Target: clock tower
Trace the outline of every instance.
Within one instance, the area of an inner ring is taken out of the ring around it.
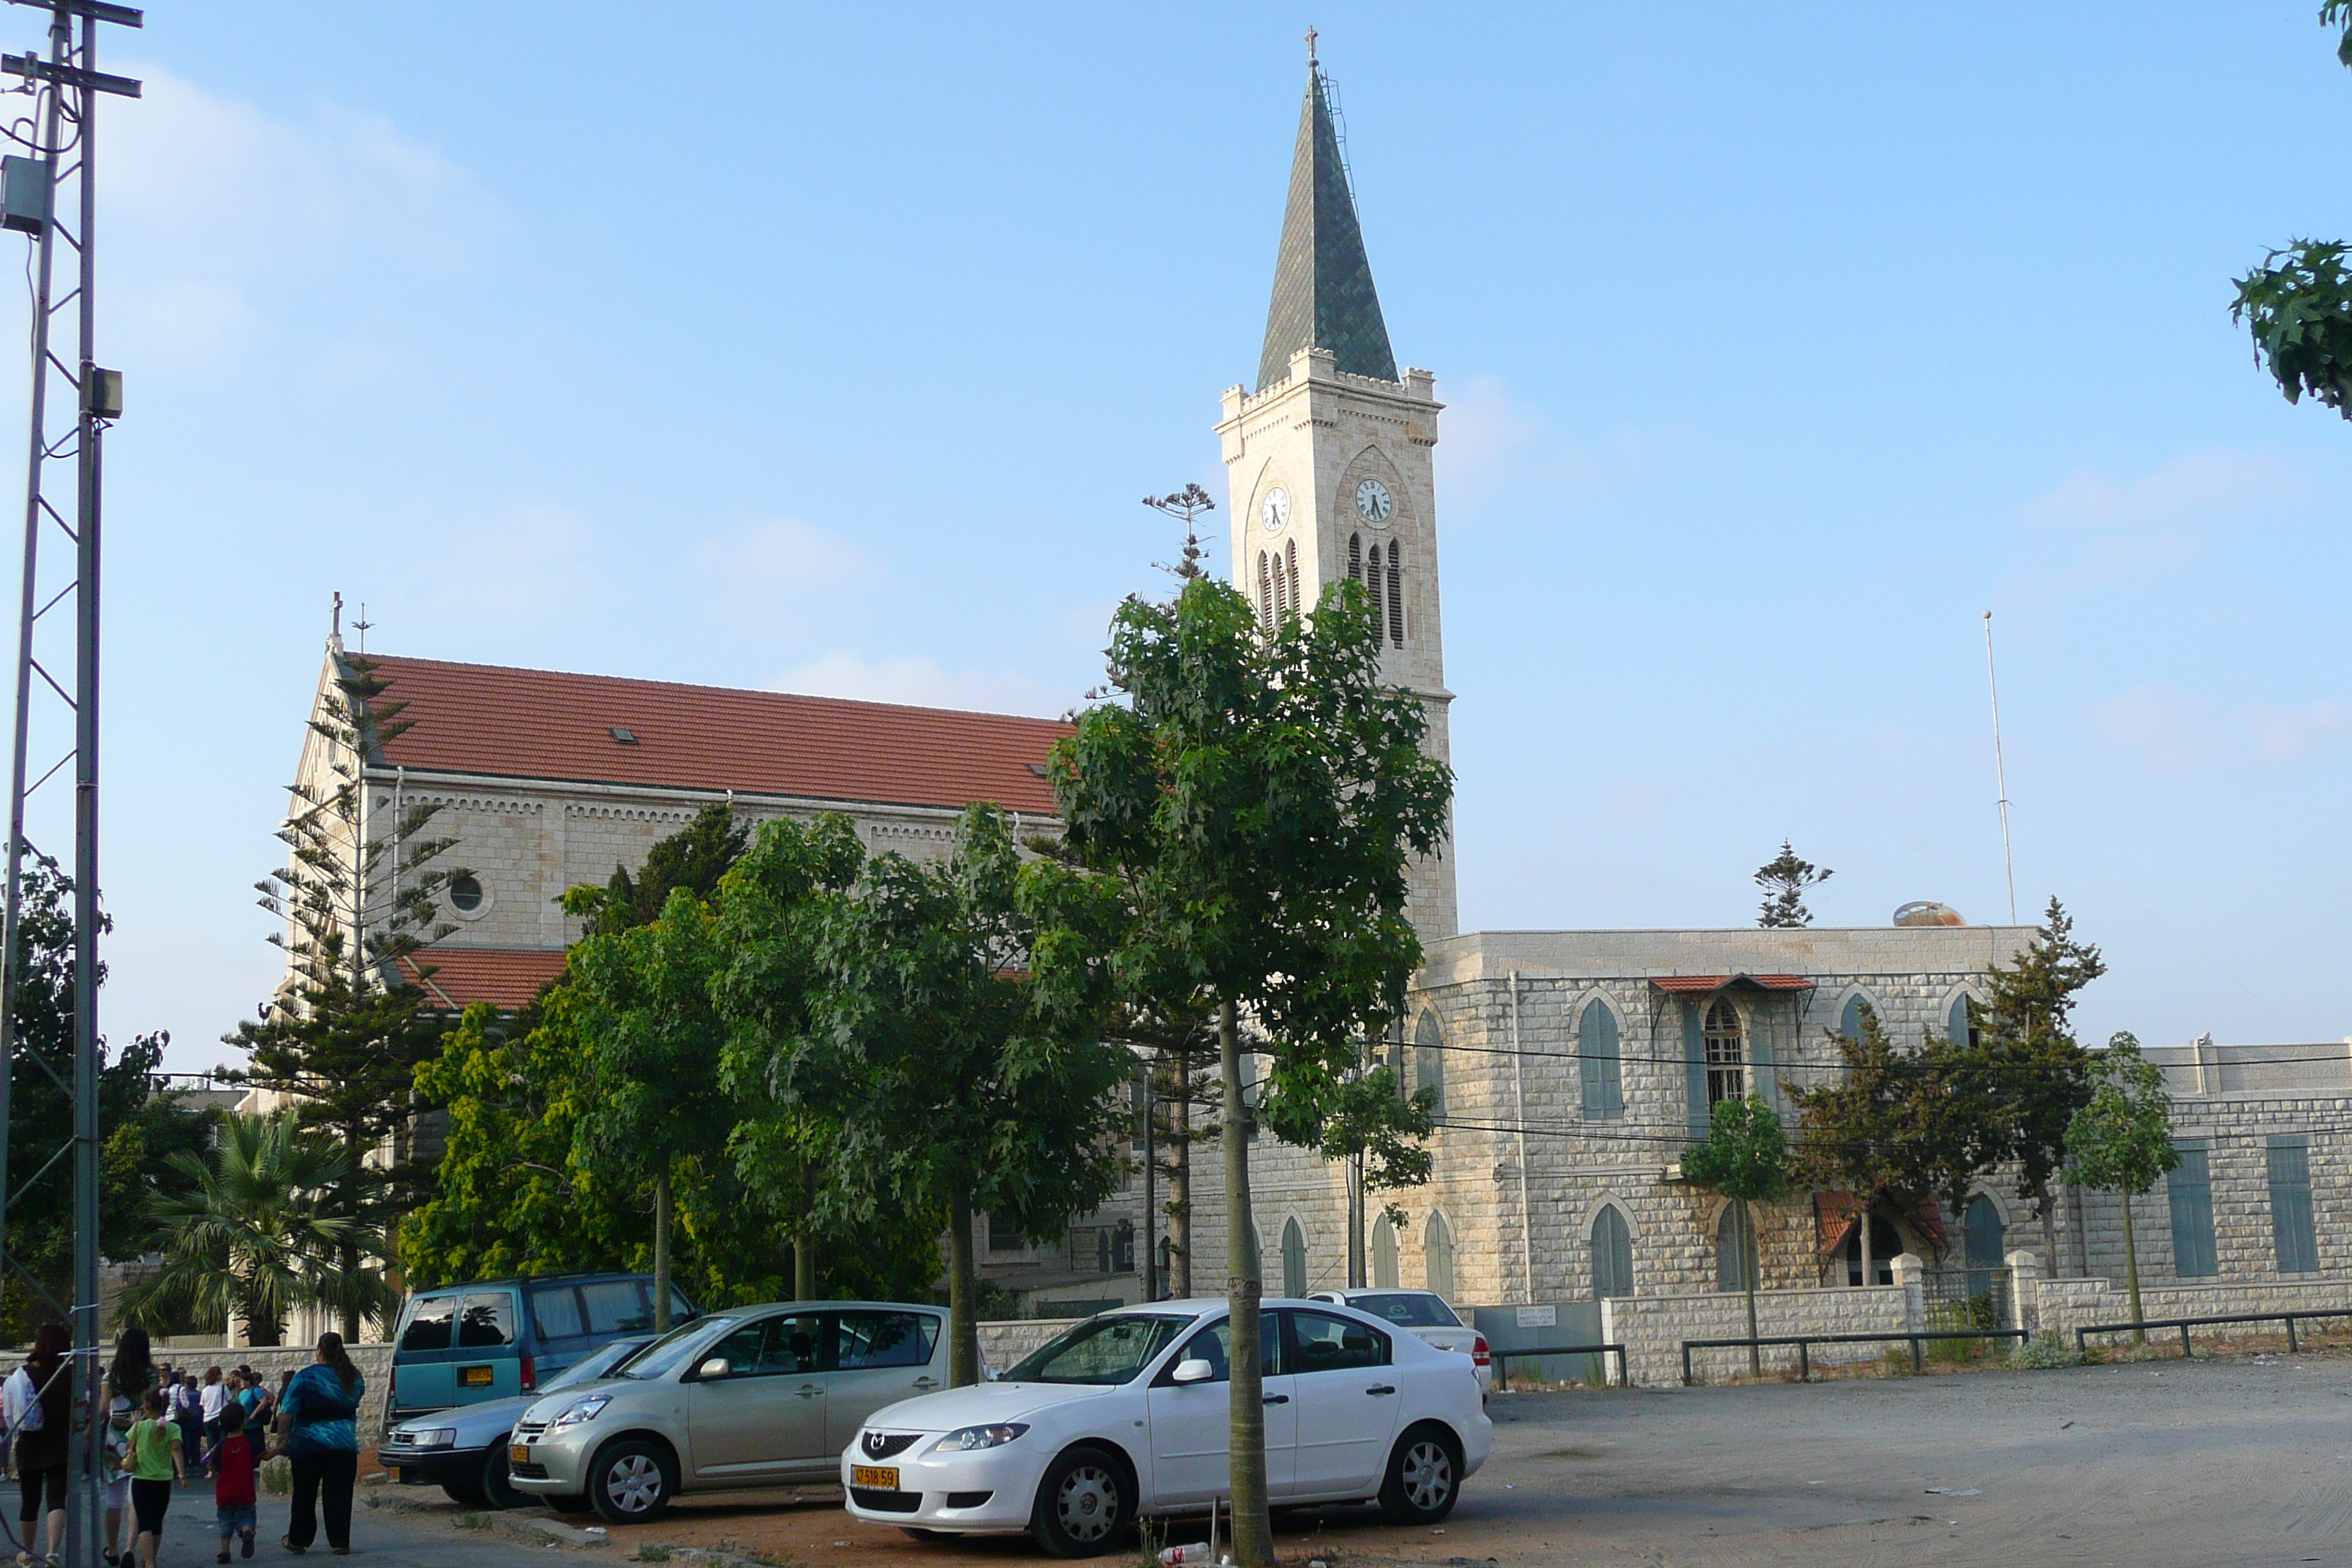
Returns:
[[[1219,432],[1228,469],[1234,582],[1257,606],[1262,622],[1314,608],[1326,586],[1348,577],[1362,583],[1381,621],[1383,675],[1421,697],[1429,718],[1426,749],[1440,761],[1448,759],[1448,704],[1444,678],[1432,458],[1440,408],[1430,373],[1395,363],[1378,300],[1322,75],[1311,58],[1255,390],[1234,386],[1224,392]],[[1414,862],[1406,911],[1424,942],[1456,934],[1458,921],[1450,833],[1439,854]]]

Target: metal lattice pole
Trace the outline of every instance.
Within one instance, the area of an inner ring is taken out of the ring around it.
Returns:
[[[12,159],[4,187],[8,225],[36,234],[30,430],[4,913],[0,913],[0,1217],[9,1204],[6,1134],[17,994],[24,977],[20,949],[26,800],[66,760],[27,786],[34,707],[43,686],[71,708],[74,736],[74,971],[70,1155],[73,1262],[67,1317],[72,1332],[75,1410],[68,1427],[68,1501],[64,1561],[77,1568],[98,1568],[102,1540],[103,1452],[94,1422],[102,1396],[99,1237],[100,1037],[98,1032],[100,589],[103,433],[120,414],[121,377],[97,366],[95,335],[96,105],[101,95],[139,96],[139,83],[96,70],[99,25],[142,26],[142,13],[102,0],[11,0],[49,12],[49,55],[0,56],[0,70],[20,77],[37,99],[30,132],[8,132],[31,156]],[[74,603],[71,693],[41,658],[40,622],[69,595]],[[72,577],[44,602],[40,544],[53,524],[74,543]],[[52,347],[52,320],[67,302],[77,307],[77,353],[69,366]],[[69,524],[50,498],[50,465],[70,459],[74,466],[74,507]],[[47,1287],[14,1262],[0,1225],[0,1283],[13,1271],[31,1298],[58,1307]],[[76,251],[78,285],[63,302],[52,299],[58,241]],[[76,411],[71,434],[53,440],[48,427],[53,378]],[[70,220],[58,208],[67,188],[78,197]]]

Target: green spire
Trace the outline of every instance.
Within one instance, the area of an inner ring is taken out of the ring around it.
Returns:
[[[1310,59],[1309,80],[1302,112],[1257,385],[1259,391],[1285,378],[1293,354],[1308,346],[1333,350],[1339,371],[1395,382],[1399,375],[1379,304],[1321,75]]]

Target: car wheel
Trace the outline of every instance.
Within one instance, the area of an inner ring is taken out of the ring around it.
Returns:
[[[598,1452],[589,1469],[589,1500],[597,1513],[616,1525],[649,1522],[665,1513],[677,1488],[669,1454],[656,1445],[641,1439],[621,1439]]]
[[[915,1540],[928,1542],[945,1542],[960,1539],[964,1532],[954,1531],[942,1531],[919,1527],[901,1527],[902,1533]]]
[[[1032,1535],[1052,1555],[1073,1558],[1097,1555],[1114,1549],[1133,1518],[1136,1500],[1125,1468],[1111,1454],[1094,1447],[1076,1447],[1062,1454],[1046,1468],[1033,1511]]]
[[[484,1464],[479,1487],[488,1506],[500,1510],[509,1510],[522,1506],[531,1500],[512,1485],[509,1476],[506,1440],[502,1437],[492,1447]]]
[[[443,1481],[441,1487],[446,1496],[462,1506],[478,1509],[491,1506],[490,1501],[478,1480],[471,1479]]]
[[[1433,1524],[1448,1517],[1457,1499],[1464,1466],[1458,1444],[1448,1431],[1433,1424],[1409,1428],[1392,1450],[1378,1500],[1383,1515],[1392,1521],[1420,1525]]]

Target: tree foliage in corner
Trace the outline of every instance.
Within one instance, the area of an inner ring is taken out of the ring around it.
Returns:
[[[1685,1152],[1681,1163],[1685,1177],[1733,1201],[1738,1207],[1743,1250],[1742,1271],[1749,1339],[1758,1337],[1757,1291],[1759,1286],[1760,1258],[1752,1205],[1777,1203],[1787,1197],[1790,1184],[1790,1161],[1786,1137],[1778,1115],[1761,1097],[1750,1096],[1719,1100],[1713,1109],[1708,1137]],[[1749,1346],[1751,1374],[1761,1375],[1759,1349]]]
[[[2179,1163],[2171,1137],[2170,1101],[2160,1068],[2145,1058],[2135,1036],[2118,1032],[2095,1063],[2090,1099],[2070,1121],[2066,1144],[2080,1183],[2118,1192],[2122,1196],[2126,1262],[2132,1315],[2135,1323],[2144,1321],[2133,1220],[2133,1202]],[[2137,1330],[2134,1338],[2145,1342],[2145,1330]]]
[[[323,747],[323,773],[289,786],[293,807],[279,835],[290,851],[287,864],[257,884],[262,906],[288,924],[269,938],[289,952],[289,976],[277,995],[223,1040],[248,1056],[248,1066],[219,1076],[293,1098],[303,1125],[330,1133],[346,1155],[323,1212],[341,1222],[344,1247],[337,1267],[347,1276],[361,1270],[361,1238],[378,1231],[425,1190],[430,1174],[410,1153],[415,1068],[437,1052],[444,1025],[426,1012],[419,953],[456,928],[443,918],[439,899],[459,869],[431,867],[455,840],[425,836],[439,804],[402,799],[382,775],[384,746],[414,725],[371,659],[336,650],[332,685],[310,727]],[[362,1317],[347,1304],[341,1327],[348,1341],[359,1338]],[[388,1145],[396,1152],[389,1163],[370,1163],[370,1156]]]
[[[1832,869],[1817,868],[1795,854],[1790,842],[1785,838],[1779,856],[1757,870],[1752,880],[1765,890],[1757,924],[1766,928],[1801,928],[1811,924],[1812,915],[1803,900],[1806,889],[1827,880],[1835,874]]]
[[[2252,331],[2258,363],[2263,362],[2291,404],[2307,394],[2352,420],[2352,268],[2347,268],[2347,247],[2343,242],[2304,239],[2270,252],[2262,265],[2237,280],[2231,317]],[[2326,0],[2318,16],[2322,26],[2339,30],[2338,60],[2352,68],[2352,0]]]

